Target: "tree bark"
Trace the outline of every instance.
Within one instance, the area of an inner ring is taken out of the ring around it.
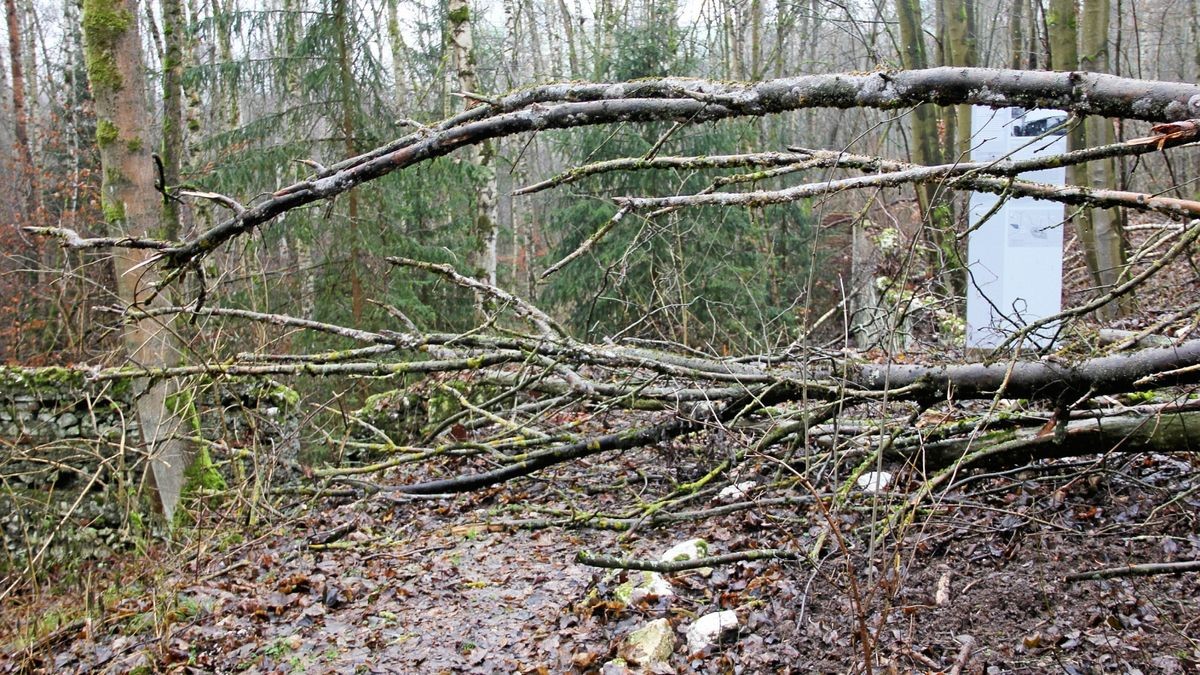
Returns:
[[[9,47],[11,86],[14,120],[14,134],[22,170],[32,174],[32,157],[28,134],[28,118],[25,93],[25,82],[23,64],[22,36],[18,9],[14,0],[5,0],[5,7]],[[24,177],[20,183],[25,183]]]
[[[475,275],[495,287],[497,280],[497,251],[499,236],[496,181],[494,165],[495,147],[488,138],[468,149],[468,161],[479,169],[481,175],[476,188],[475,231],[482,244],[476,263]],[[459,88],[464,92],[464,109],[468,111],[479,103],[468,95],[478,92],[473,44],[473,20],[467,0],[449,0],[450,37]]]
[[[164,51],[162,85],[163,117],[160,153],[163,169],[163,191],[179,186],[184,150],[184,115],[182,82],[183,76],[183,55],[186,26],[182,0],[162,0]],[[174,200],[163,197],[163,222],[165,236],[177,239],[180,227],[180,214],[178,205]]]
[[[1024,52],[1026,48],[1025,41],[1025,12],[1027,0],[1013,0],[1010,12],[1009,25],[1010,51],[1009,67],[1013,69],[1022,69],[1028,61],[1025,57]]]
[[[958,292],[965,283],[955,243],[952,203],[942,198],[936,185],[921,185],[916,189],[923,219],[926,225],[927,239],[930,245],[927,254],[929,268],[948,275],[940,280],[943,287],[953,295],[962,295]],[[902,63],[907,70],[928,69],[929,61],[925,44],[920,0],[896,0],[896,9],[900,30]],[[944,160],[939,130],[939,112],[933,105],[923,104],[915,107],[912,113],[912,154],[915,162],[924,165],[940,164]]]
[[[350,38],[347,20],[348,0],[334,0],[334,20],[338,38],[338,59],[340,104],[340,117],[339,124],[347,156],[353,156],[356,152],[355,96],[354,77],[350,55]],[[347,230],[350,247],[350,260],[347,271],[351,289],[351,314],[355,325],[360,325],[365,308],[365,296],[361,278],[362,256],[359,230],[359,205],[357,193],[350,191],[347,201]]]
[[[1121,215],[1116,209],[1093,209],[1088,212],[1091,235],[1090,245],[1093,250],[1094,267],[1090,269],[1097,295],[1103,295],[1117,285],[1125,275],[1127,255]],[[1110,0],[1084,0],[1082,38],[1079,66],[1081,70],[1092,72],[1109,72],[1109,49],[1108,45]],[[1099,187],[1118,185],[1116,158],[1089,164],[1073,176],[1075,184]],[[1116,135],[1111,121],[1101,117],[1089,117],[1085,123],[1085,142],[1090,145],[1114,143]],[[1102,318],[1114,318],[1131,310],[1132,297],[1127,297],[1100,310]]]
[[[1047,22],[1050,35],[1052,68],[1071,72],[1083,66],[1083,70],[1094,71],[1107,60],[1108,9],[1105,1],[1101,19],[1099,4],[1091,0],[1085,3],[1087,14],[1082,38],[1085,44],[1085,55],[1081,64],[1079,48],[1080,35],[1078,6],[1075,0],[1052,0],[1047,11]],[[1124,269],[1124,253],[1114,212],[1083,209],[1072,218],[1090,275],[1099,295],[1116,285]],[[1076,125],[1068,135],[1068,150],[1086,148],[1090,142],[1103,142],[1112,135],[1103,132],[1104,119],[1095,119]],[[1108,170],[1101,164],[1094,170],[1083,164],[1068,168],[1068,180],[1074,185],[1095,185],[1095,180],[1102,180]],[[1115,178],[1115,162],[1111,172]],[[1115,308],[1104,313],[1115,313]]]
[[[96,137],[103,169],[101,200],[106,223],[115,233],[135,237],[161,237],[165,235],[150,149],[143,59],[137,27],[136,0],[84,0],[82,20],[84,30],[86,66],[94,98],[97,121]],[[138,381],[137,411],[141,438],[151,462],[154,483],[163,512],[171,523],[184,482],[184,472],[191,456],[190,447],[176,435],[191,433],[182,423],[181,406],[171,379]],[[179,362],[180,350],[168,320],[145,319],[131,323],[123,335],[128,360],[142,367],[169,367]],[[167,304],[162,294],[149,301],[158,277],[155,266],[143,264],[153,255],[151,251],[121,247],[114,252],[113,264],[120,298],[130,306]]]

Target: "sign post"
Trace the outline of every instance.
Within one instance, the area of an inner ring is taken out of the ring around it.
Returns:
[[[1058,203],[1027,198],[1011,198],[999,205],[999,195],[975,192],[971,194],[969,212],[972,230],[968,238],[966,347],[990,349],[1031,322],[1060,312],[1061,306],[1064,206]],[[972,160],[984,162],[1005,159],[1022,159],[1066,151],[1065,112],[1054,110],[1011,108],[993,109],[976,105],[971,116],[975,142]],[[1045,183],[1064,184],[1065,168],[1055,168],[1021,174],[1022,179]],[[1025,342],[1034,347],[1048,347],[1053,340],[1058,326],[1050,325],[1033,332]]]

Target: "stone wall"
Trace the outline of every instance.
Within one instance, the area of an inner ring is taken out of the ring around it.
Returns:
[[[147,463],[141,448],[131,380],[91,381],[80,370],[0,368],[0,532],[3,540],[0,552],[0,570],[22,564],[46,546],[38,564],[87,555],[92,549],[118,547],[136,529],[145,526]],[[230,481],[277,480],[294,469],[299,448],[298,395],[294,390],[271,380],[201,379],[184,383],[194,393],[195,413],[184,431],[199,441],[197,445],[219,473]]]

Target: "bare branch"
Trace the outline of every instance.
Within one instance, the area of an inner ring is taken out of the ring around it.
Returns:
[[[579,552],[575,559],[577,563],[598,568],[649,571],[664,573],[673,573],[758,560],[785,560],[790,561],[803,560],[804,556],[797,552],[780,549],[759,549],[728,553],[720,555],[677,561],[661,561],[638,559],[596,554],[584,551]]]
[[[389,257],[385,259],[391,264],[419,269],[436,273],[463,287],[468,288],[479,294],[491,297],[503,304],[512,306],[518,314],[532,323],[544,337],[561,339],[567,334],[555,321],[539,309],[521,298],[485,282],[462,275],[449,265],[424,262],[401,257]]]
[[[64,228],[40,227],[22,227],[24,231],[34,234],[59,238],[62,247],[75,250],[105,248],[120,248],[162,250],[172,247],[177,243],[162,240],[127,237],[105,237],[83,238],[74,229]]]
[[[486,140],[525,132],[613,123],[673,120],[697,123],[741,116],[755,116],[813,107],[898,109],[929,101],[944,105],[968,103],[998,107],[1016,106],[1058,108],[1076,113],[1161,121],[1177,121],[1200,115],[1200,85],[1142,81],[1101,74],[957,68],[936,68],[923,70],[800,76],[747,84],[673,78],[616,84],[562,84],[539,87],[502,98],[494,104],[478,106],[438,125],[432,133],[410,135],[363,155],[336,164],[312,181],[303,181],[275,192],[273,196],[177,247],[166,250],[168,266],[178,267],[215,249],[227,241],[296,207],[331,197],[402,168]]]
[[[1073,573],[1066,576],[1065,580],[1069,582],[1092,580],[1099,580],[1122,577],[1137,576],[1149,576],[1165,574],[1179,574],[1190,572],[1200,571],[1200,560],[1174,562],[1138,564],[1115,567],[1105,568],[1084,572]]]
[[[792,202],[816,196],[849,190],[897,186],[910,183],[946,182],[951,187],[1055,201],[1068,204],[1101,207],[1124,207],[1142,211],[1154,211],[1177,217],[1200,218],[1200,202],[1117,190],[1105,190],[1074,186],[1051,185],[997,176],[1011,176],[1030,171],[1079,163],[1124,154],[1140,154],[1157,151],[1155,145],[1139,142],[1117,144],[1057,155],[1030,159],[920,166],[898,161],[831,151],[808,151],[813,158],[825,158],[835,165],[885,173],[804,184],[783,189],[738,193],[701,192],[696,194],[661,197],[628,197],[615,199],[620,206],[637,209],[665,209],[702,206],[727,206],[753,207]]]

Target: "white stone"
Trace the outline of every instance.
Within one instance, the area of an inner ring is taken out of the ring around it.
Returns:
[[[668,620],[663,617],[650,622],[627,636],[620,651],[621,656],[629,662],[642,666],[651,666],[668,661],[674,649],[676,638],[673,630]]]
[[[735,612],[731,610],[725,610],[707,614],[696,620],[686,632],[689,654],[698,652],[719,642],[724,635],[737,630],[740,624],[739,620]]]
[[[615,589],[614,598],[626,605],[634,605],[651,596],[663,599],[673,598],[675,594],[672,586],[662,575],[656,572],[645,571],[636,574]]]
[[[696,538],[678,544],[672,547],[662,554],[660,560],[666,562],[692,560],[702,558],[708,556],[708,544],[704,539]]]
[[[745,481],[724,487],[718,494],[718,500],[724,503],[732,503],[742,501],[748,498],[750,490],[757,486],[757,482],[753,481]]]
[[[879,492],[886,488],[891,482],[893,477],[891,473],[885,471],[883,472],[869,472],[862,475],[857,479],[857,485],[866,492],[873,493]]]

